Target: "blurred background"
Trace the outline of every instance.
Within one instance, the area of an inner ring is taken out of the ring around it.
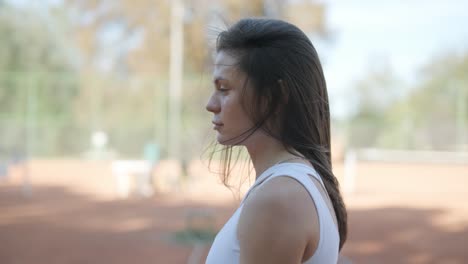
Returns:
[[[210,170],[208,165],[209,147],[214,138],[210,115],[204,107],[212,88],[212,60],[217,32],[243,17],[258,16],[283,19],[299,26],[311,39],[321,57],[329,91],[332,119],[332,150],[335,173],[340,182],[349,213],[349,238],[342,252],[352,263],[467,263],[468,257],[464,243],[468,238],[468,68],[468,0],[433,1],[237,0],[0,0],[0,245],[0,263],[203,263],[213,237],[238,206],[239,198],[253,180],[249,165],[239,164],[234,171],[233,190],[224,187],[220,181],[215,157]]]

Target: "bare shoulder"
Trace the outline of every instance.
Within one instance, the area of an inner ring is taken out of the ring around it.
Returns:
[[[297,263],[302,261],[304,257],[311,249],[315,250],[313,241],[318,240],[318,218],[316,210],[311,198],[306,189],[298,182],[292,178],[279,176],[272,179],[266,182],[253,192],[246,200],[239,220],[238,229],[238,236],[241,248],[241,259],[245,260],[241,263],[259,263],[258,261],[269,263]]]

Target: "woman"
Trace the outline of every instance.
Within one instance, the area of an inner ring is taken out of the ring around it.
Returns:
[[[214,91],[206,107],[213,115],[214,128],[217,132],[217,141],[226,147],[227,158],[233,146],[244,146],[248,152],[256,172],[256,179],[240,206],[218,234],[207,257],[206,264],[295,263],[337,263],[339,252],[346,239],[347,227],[347,214],[336,179],[332,172],[330,148],[330,120],[327,90],[319,58],[312,44],[306,35],[294,25],[279,20],[263,19],[243,19],[218,35],[214,73]],[[225,173],[224,177],[225,183],[229,175]]]

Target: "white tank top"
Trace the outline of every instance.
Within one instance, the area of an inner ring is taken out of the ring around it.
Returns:
[[[254,184],[249,190],[242,201],[239,207],[220,231],[217,235],[212,245],[205,264],[239,264],[240,249],[237,237],[237,226],[244,202],[249,193],[254,189],[275,177],[282,176],[293,178],[303,185],[304,188],[308,191],[316,206],[319,220],[320,237],[317,248],[312,257],[302,263],[309,264],[334,264],[338,262],[339,246],[339,233],[324,199],[309,175],[314,177],[323,185],[322,181],[315,169],[304,164],[296,163],[281,163],[271,167],[262,173],[256,180]]]

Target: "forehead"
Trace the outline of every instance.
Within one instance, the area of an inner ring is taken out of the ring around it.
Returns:
[[[237,64],[237,59],[232,55],[224,51],[221,51],[216,54],[214,65],[214,69],[213,74],[214,79],[218,78],[229,79],[239,77],[239,72]]]

